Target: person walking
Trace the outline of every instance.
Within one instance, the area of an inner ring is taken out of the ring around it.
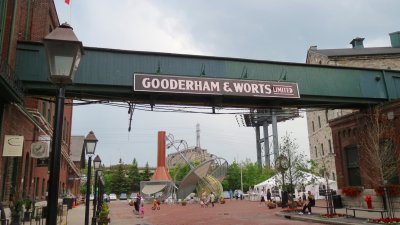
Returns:
[[[272,201],[272,196],[270,190],[271,189],[267,189],[267,201],[270,202]]]
[[[144,218],[144,202],[142,201],[140,205],[140,216],[138,217],[143,218]]]
[[[266,205],[264,193],[264,191],[261,192],[261,198],[259,206],[260,205],[261,207],[262,204]]]
[[[213,192],[211,192],[210,195],[210,201],[213,208],[214,206],[215,196]]]

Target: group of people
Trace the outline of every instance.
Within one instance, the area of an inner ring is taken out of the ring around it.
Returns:
[[[262,204],[266,204],[266,200],[268,202],[272,202],[272,197],[270,189],[267,189],[266,193],[263,191],[261,194],[261,198],[260,205]]]
[[[141,197],[140,194],[137,194],[136,198],[132,200],[131,200],[129,204],[132,206],[134,206],[134,208],[133,212],[138,215],[139,215],[140,218],[143,218],[144,216],[144,202],[143,202]]]
[[[300,198],[297,200],[300,202],[303,208],[301,212],[298,214],[302,214],[306,213],[306,210],[308,210],[308,214],[311,214],[312,210],[311,208],[314,206],[315,206],[315,198],[311,191],[307,191],[308,195],[307,198],[304,192],[303,195],[298,197]],[[272,202],[271,193],[270,189],[266,189],[268,190],[266,192],[262,191],[261,196],[260,205],[262,204],[266,205],[268,201],[269,202]]]
[[[208,196],[206,192],[203,192],[203,193],[200,199],[200,206],[203,207],[208,207],[208,206],[211,202],[212,207],[214,207],[215,199],[215,195],[212,191]]]

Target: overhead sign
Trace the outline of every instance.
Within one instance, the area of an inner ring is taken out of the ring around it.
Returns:
[[[24,137],[23,136],[11,135],[5,135],[3,149],[3,156],[6,157],[10,156],[11,157],[18,157],[22,156],[23,148]]]
[[[134,91],[153,92],[179,93],[194,94],[218,95],[241,96],[266,97],[281,98],[300,98],[298,87],[297,83],[287,82],[262,81],[256,80],[225,79],[217,78],[191,77],[148,74],[134,73]]]

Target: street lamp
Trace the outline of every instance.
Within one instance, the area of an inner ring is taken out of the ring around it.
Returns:
[[[96,147],[98,141],[93,131],[90,131],[88,135],[86,137],[84,141],[84,145],[86,152],[86,153],[89,157],[88,162],[87,181],[86,186],[86,192],[85,211],[85,225],[89,225],[89,217],[90,197],[90,193],[91,173],[91,157],[94,155]]]
[[[62,132],[64,108],[65,86],[73,82],[74,75],[79,65],[81,57],[84,53],[82,44],[75,35],[72,28],[68,24],[64,23],[49,34],[43,39],[49,71],[49,78],[58,88],[58,94],[56,97],[55,120],[53,124],[53,131],[52,150],[50,156],[50,170],[47,205],[48,211],[46,217],[46,225],[52,225],[56,224],[57,220],[58,193],[59,187],[61,148],[62,140],[61,136]]]
[[[98,172],[100,171],[101,160],[98,154],[94,159],[93,161],[94,165],[95,172],[94,189],[93,209],[92,221],[92,225],[96,225],[96,211],[97,193],[98,176]]]
[[[282,154],[278,156],[275,161],[275,167],[277,171],[281,173],[282,177],[282,207],[286,207],[286,206],[288,202],[288,194],[286,189],[285,180],[285,172],[289,169],[290,165],[289,159],[284,155]]]

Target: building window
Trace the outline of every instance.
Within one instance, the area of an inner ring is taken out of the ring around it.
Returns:
[[[42,116],[46,118],[46,111],[47,113],[46,106],[46,102],[43,101],[42,104]]]
[[[312,120],[312,129],[314,133],[315,131],[314,120],[313,122]]]
[[[43,177],[42,182],[42,187],[41,196],[43,197],[47,196],[45,194],[46,187],[45,184],[45,180]]]
[[[328,141],[329,153],[332,153],[332,144],[330,138]]]
[[[346,161],[347,170],[348,178],[347,176],[348,182],[348,186],[360,186],[361,184],[360,168],[359,165],[358,151],[357,147],[354,145],[349,146],[345,147]]]
[[[318,157],[318,153],[316,145],[315,147],[315,155],[316,159]]]
[[[320,129],[321,127],[321,120],[319,115],[318,117],[318,125]]]
[[[50,106],[47,111],[48,112],[47,115],[47,120],[50,124],[51,122],[51,111]]]
[[[325,110],[325,115],[326,123],[328,123],[328,110]]]
[[[324,156],[324,147],[322,143],[321,144],[321,148],[322,156]]]

